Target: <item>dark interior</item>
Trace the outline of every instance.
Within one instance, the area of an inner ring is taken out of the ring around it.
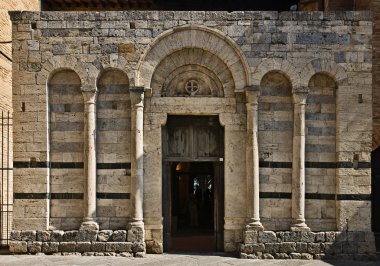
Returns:
[[[376,150],[371,153],[371,157],[372,185],[372,229],[375,235],[376,246],[376,250],[379,251],[380,249],[380,148],[377,148]]]
[[[172,187],[172,235],[191,234],[195,233],[202,234],[213,234],[214,228],[214,188],[213,165],[209,162],[181,162],[173,164]]]

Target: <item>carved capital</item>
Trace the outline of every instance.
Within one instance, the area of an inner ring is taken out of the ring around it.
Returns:
[[[84,99],[85,104],[94,104],[96,103],[97,93],[96,91],[83,91],[82,89],[82,92]]]
[[[253,104],[256,105],[258,104],[258,99],[260,95],[260,90],[258,86],[255,86],[255,88],[249,87],[251,89],[246,89],[245,93],[246,95],[246,99],[247,105]]]
[[[130,90],[130,98],[132,107],[143,107],[144,105],[144,96],[145,88],[143,87],[131,87]]]
[[[298,86],[293,88],[293,102],[296,104],[306,104],[306,100],[309,92],[310,91],[308,87],[300,86]]]

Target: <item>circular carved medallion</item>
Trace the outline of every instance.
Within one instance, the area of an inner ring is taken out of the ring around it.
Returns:
[[[186,92],[189,93],[190,96],[195,96],[198,91],[199,91],[200,87],[197,81],[195,80],[190,80],[186,82],[185,87]]]

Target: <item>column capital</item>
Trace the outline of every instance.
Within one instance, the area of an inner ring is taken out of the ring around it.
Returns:
[[[306,104],[306,100],[309,92],[310,91],[308,87],[300,86],[298,86],[293,88],[293,102],[296,104]]]
[[[82,89],[82,96],[83,94],[85,104],[94,104],[96,103],[97,93],[96,91],[83,91]]]
[[[143,107],[144,105],[144,96],[145,88],[143,87],[130,87],[130,98],[132,106],[139,107]]]
[[[246,97],[246,101],[247,105],[252,104],[258,104],[258,98],[260,95],[260,91],[259,86],[249,86],[251,87],[246,87],[245,93]]]

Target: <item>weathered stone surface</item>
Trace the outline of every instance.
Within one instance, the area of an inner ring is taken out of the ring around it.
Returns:
[[[102,242],[93,242],[92,244],[91,251],[94,252],[105,252],[106,250],[106,243]]]
[[[257,231],[245,230],[244,229],[243,235],[243,239],[245,244],[253,244],[257,243],[258,236],[258,232]]]
[[[105,242],[109,241],[111,234],[112,236],[113,231],[111,230],[103,230],[99,231],[99,232],[97,236],[97,241],[104,242]]]
[[[272,255],[268,253],[264,253],[263,255],[263,259],[274,259],[273,255]]]
[[[46,254],[51,254],[59,252],[59,243],[57,242],[42,242],[42,252]]]
[[[308,253],[302,253],[301,255],[301,259],[306,260],[312,260],[313,259],[313,255],[312,255]]]
[[[275,253],[274,256],[275,259],[288,259],[290,258],[288,254],[284,253]]]
[[[252,254],[253,252],[253,248],[252,244],[241,244],[240,248],[240,252],[248,254]]]
[[[130,242],[142,242],[144,239],[144,232],[143,228],[139,227],[133,227],[129,229],[127,233],[127,241]]]
[[[296,243],[292,242],[283,242],[281,243],[280,244],[280,250],[279,248],[280,253],[291,253],[296,251]]]
[[[50,241],[53,242],[60,242],[64,241],[64,231],[58,230],[53,230],[55,231],[51,232],[50,237]]]
[[[141,252],[145,252],[145,243],[142,243],[136,242],[134,243],[133,243],[132,247],[132,251],[135,253]]]
[[[20,231],[12,230],[10,234],[10,239],[12,240],[21,241],[21,236]]]
[[[28,252],[33,254],[38,253],[40,253],[42,250],[42,242],[38,241],[28,241],[27,245],[28,251]]]
[[[49,231],[37,231],[36,234],[36,240],[39,241],[46,242],[50,241],[50,236],[51,238],[50,234],[51,235]],[[52,241],[55,242],[59,242],[57,241]]]
[[[9,244],[9,251],[12,253],[16,254],[20,254],[27,253],[27,242],[25,241],[10,241]]]
[[[315,242],[316,242],[320,243],[325,242],[325,233],[323,232],[318,232],[320,233],[315,233]]]
[[[26,231],[21,231],[20,236],[22,241],[36,241],[36,231],[32,230],[28,230]]]
[[[92,241],[96,241],[97,239],[97,234],[98,232],[94,230],[79,230],[77,236],[77,241],[85,242]]]
[[[59,251],[63,253],[72,253],[76,252],[76,242],[60,242],[59,245]]]
[[[109,242],[107,243],[106,244],[106,251],[109,252],[127,252],[131,253],[132,251],[132,243],[126,242]]]
[[[146,241],[146,252],[150,254],[162,254],[163,252],[163,246],[162,244],[155,241]]]
[[[301,259],[301,254],[300,253],[296,253],[292,252],[291,254],[290,252],[290,257],[293,259]]]
[[[296,252],[301,253],[305,253],[307,252],[308,244],[306,243],[302,243],[302,242],[300,243],[296,243]]]
[[[70,242],[77,241],[78,237],[78,231],[74,231],[76,230],[72,231],[65,231],[63,237],[63,241],[68,242]]]
[[[308,253],[312,254],[316,254],[321,253],[321,244],[319,243],[309,243],[308,246]]]
[[[268,253],[272,254],[277,253],[278,253],[280,248],[280,244],[278,243],[266,243],[265,246],[265,252]]]
[[[91,242],[78,242],[76,243],[76,247],[75,251],[81,253],[91,252],[92,246]]]
[[[127,235],[127,234],[126,230],[118,230],[113,232],[110,238],[110,241],[115,242],[122,242],[126,241]]]
[[[275,233],[271,231],[260,231],[258,234],[258,242],[261,243],[270,243],[277,242],[277,238]]]

